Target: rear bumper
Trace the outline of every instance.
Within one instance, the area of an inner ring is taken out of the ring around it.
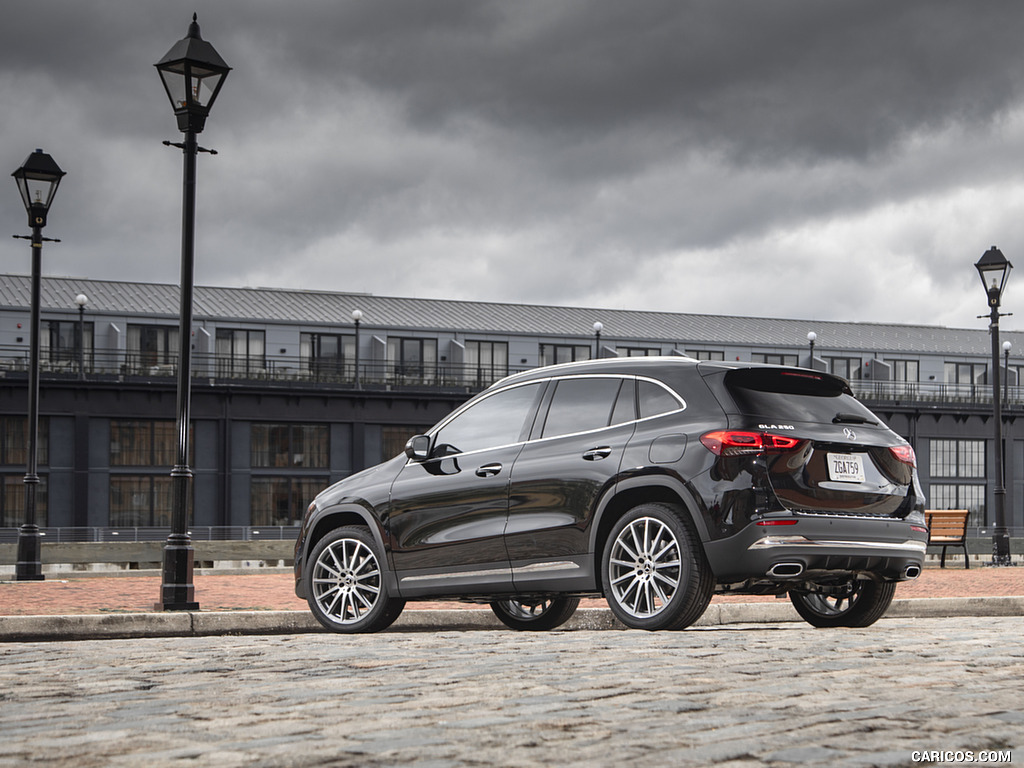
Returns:
[[[886,581],[899,581],[914,577],[923,565],[926,548],[926,535],[902,520],[816,516],[812,518],[796,517],[787,519],[788,525],[750,525],[734,536],[705,545],[717,581],[723,583],[756,579],[766,579],[778,581],[828,579],[830,574],[867,574]]]

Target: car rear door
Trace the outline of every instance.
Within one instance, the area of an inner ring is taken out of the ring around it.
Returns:
[[[615,483],[625,447],[635,428],[635,379],[621,376],[571,376],[553,381],[543,402],[530,440],[519,454],[512,471],[508,517],[505,538],[517,590],[553,588],[570,589],[575,579],[581,589],[593,581],[592,558],[588,556],[590,518],[599,497]]]

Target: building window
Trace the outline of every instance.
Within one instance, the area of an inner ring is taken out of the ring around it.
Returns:
[[[352,378],[354,374],[355,346],[355,335],[308,333],[300,333],[300,370],[304,373],[318,379]],[[350,367],[346,369],[346,361]]]
[[[694,350],[692,351],[687,351],[686,354],[693,359],[711,361],[724,361],[724,351],[708,350]]]
[[[327,482],[324,478],[314,477],[256,477],[251,480],[251,523],[255,526],[279,526],[296,525],[300,523],[308,505],[318,493],[326,487]]]
[[[266,367],[265,350],[265,331],[234,329],[217,329],[215,340],[216,368],[218,376],[234,376],[263,373]]]
[[[23,416],[1,416],[0,421],[0,465],[6,465],[7,473],[3,474],[3,483],[0,492],[0,527],[19,527],[24,523],[25,505],[24,480],[28,462],[28,441],[27,418]],[[48,464],[49,425],[47,417],[40,417],[37,435],[37,465],[44,466]],[[40,473],[40,481],[36,494],[36,524],[44,527],[47,523],[47,476]],[[16,467],[18,472],[11,472],[10,467]]]
[[[251,436],[251,464],[253,468],[272,468],[301,467],[323,469],[329,468],[329,431],[327,425],[257,423],[252,425]]]
[[[794,367],[798,365],[798,355],[758,353],[751,354],[751,362]]]
[[[42,321],[41,326],[40,341],[40,359],[42,363],[48,363],[51,369],[74,369],[80,361],[80,350],[84,345],[86,367],[91,367],[93,359],[93,322],[84,322],[81,331],[85,340],[80,339],[80,329],[78,321]]]
[[[862,362],[860,358],[833,357],[825,358],[829,365],[829,371],[833,374],[851,381],[856,380],[861,378],[861,368]]]
[[[130,325],[127,334],[127,362],[131,369],[144,371],[157,367],[167,367],[175,365],[178,357],[179,333],[177,328],[169,326]]]
[[[616,347],[615,352],[620,357],[661,356],[661,348],[639,347]]]
[[[0,527],[13,528],[20,527],[25,521],[25,492],[24,473],[19,474],[6,474],[2,476],[3,481],[0,490]],[[48,518],[48,480],[46,475],[40,475],[40,482],[36,491],[36,499],[35,520],[36,524],[42,527],[46,527]]]
[[[437,340],[420,338],[389,338],[387,344],[387,359],[394,376],[408,383],[432,383],[436,380],[437,357]]]
[[[178,444],[176,422],[168,420],[110,420],[110,466],[123,469],[110,474],[110,506],[109,525],[116,527],[166,527],[170,525],[170,517],[173,501],[173,482],[169,472],[177,462]],[[153,472],[123,471],[132,468],[158,468],[164,468],[159,473]],[[192,444],[190,427],[190,455],[188,461],[192,463]],[[189,510],[192,506],[191,494],[188,500]]]
[[[540,355],[541,365],[551,365],[592,359],[592,351],[591,345],[566,345],[540,344]]]
[[[476,341],[469,340],[465,345],[465,377],[466,383],[478,386],[488,385],[508,375],[508,342]]]
[[[111,475],[110,480],[110,525],[114,527],[169,527],[173,499],[173,480],[169,475],[133,474],[131,475]],[[191,515],[192,500],[190,496],[188,503]]]
[[[986,440],[952,440],[932,439],[930,443],[930,454],[929,473],[932,481],[929,490],[929,507],[936,509],[966,509],[970,511],[969,524],[975,526],[985,526],[986,506],[985,502],[986,476]],[[948,482],[957,479],[961,482]]]
[[[983,363],[969,363],[947,362],[944,365],[944,375],[945,383],[968,386],[985,383],[987,376],[987,365]]]
[[[889,362],[892,367],[892,375],[894,381],[905,382],[919,382],[919,362],[914,360],[891,360]]]
[[[110,424],[110,466],[135,467],[150,467],[154,466],[173,467],[177,461],[177,434],[175,421],[134,421],[112,420]]]
[[[385,461],[400,455],[404,452],[406,444],[410,438],[416,435],[423,434],[428,430],[430,426],[403,426],[387,425],[382,427],[382,453],[380,460]]]
[[[28,459],[28,439],[27,418],[23,416],[2,416],[0,420],[0,464],[27,467]],[[47,417],[40,417],[37,434],[37,464],[44,465],[48,464],[49,425]]]

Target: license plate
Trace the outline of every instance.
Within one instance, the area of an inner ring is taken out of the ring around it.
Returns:
[[[860,483],[865,481],[865,474],[862,454],[839,454],[827,453],[829,476],[832,481],[843,482]]]

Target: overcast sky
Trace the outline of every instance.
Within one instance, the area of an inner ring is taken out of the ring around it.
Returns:
[[[290,287],[389,295],[835,320],[919,323],[983,329],[984,296],[973,263],[994,243],[1019,267],[1004,297],[1004,328],[1024,329],[1024,3],[713,0],[514,0],[215,0],[159,2],[50,0],[6,4],[0,32],[0,131],[3,161],[11,173],[39,146],[66,171],[44,234],[64,242],[45,246],[43,274],[178,283],[180,263],[182,154],[160,143],[181,138],[154,65],[187,30],[194,10],[205,38],[233,68],[199,141],[220,154],[198,156],[197,285]],[[12,179],[0,209],[4,272],[28,274],[30,262],[26,216]]]

